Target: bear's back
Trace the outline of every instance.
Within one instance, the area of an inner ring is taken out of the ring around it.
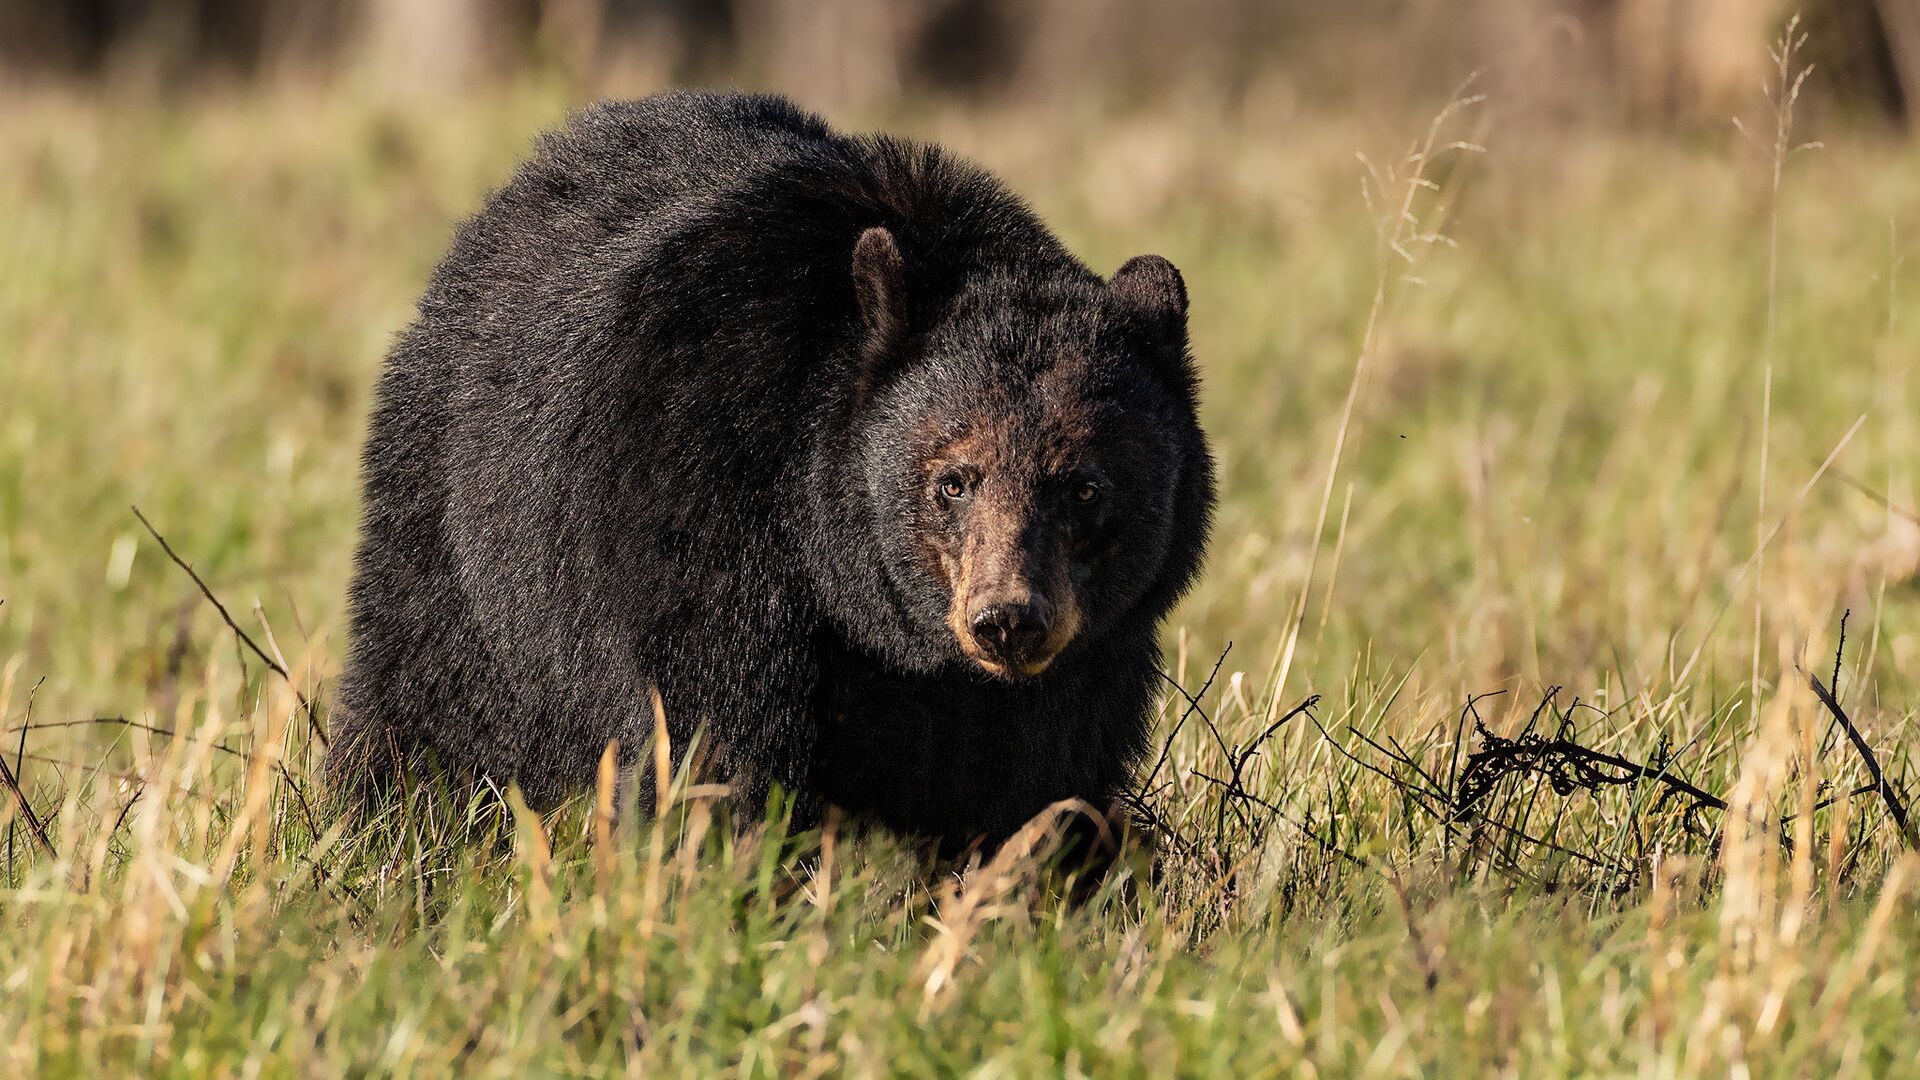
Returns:
[[[585,318],[619,315],[628,330],[658,309],[635,306],[634,286],[665,282],[680,290],[717,287],[727,300],[782,300],[810,320],[809,329],[846,328],[853,314],[849,270],[852,240],[865,228],[880,224],[892,231],[908,258],[909,290],[917,306],[937,307],[967,275],[998,269],[1087,274],[1032,212],[994,177],[930,144],[884,137],[845,136],[778,96],[706,91],[679,91],[633,101],[604,102],[578,113],[564,129],[543,136],[520,171],[462,228],[427,295],[509,323],[533,308],[566,308],[575,327]]]
[[[617,235],[693,201],[708,201],[750,183],[757,176],[799,160],[837,157],[849,143],[820,121],[780,97],[698,91],[679,91],[638,100],[602,102],[576,114],[565,128],[541,136],[530,159],[505,187],[496,192],[474,223],[493,235],[523,229],[548,243],[571,232],[574,240]]]

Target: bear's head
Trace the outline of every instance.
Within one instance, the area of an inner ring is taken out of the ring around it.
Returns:
[[[1187,351],[1185,287],[1174,265],[1154,255],[1131,259],[1105,283],[1091,274],[989,269],[977,271],[924,310],[909,297],[913,276],[889,231],[868,229],[854,247],[853,274],[865,335],[857,371],[852,444],[889,589],[919,642],[1003,680],[1036,677],[1078,643],[1097,640],[1122,622],[1152,626],[1187,586],[1197,567],[1212,501],[1212,468],[1195,416],[1196,375]]]

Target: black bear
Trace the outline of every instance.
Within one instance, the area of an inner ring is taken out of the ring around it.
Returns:
[[[1196,575],[1215,498],[1209,449],[1197,420],[1183,278],[1166,259],[1141,255],[1103,282],[994,178],[928,144],[840,134],[778,96],[688,92],[592,107],[540,142],[531,160],[462,227],[383,369],[364,457],[364,518],[350,598],[351,640],[328,771],[338,790],[390,786],[410,759],[430,756],[458,777],[517,783],[536,807],[591,786],[606,743],[618,739],[627,776],[646,791],[656,687],[676,751],[699,733],[710,770],[755,814],[777,784],[803,819],[830,805],[949,845],[1003,838],[1057,799],[1108,806],[1144,749],[1158,662],[1157,626]]]

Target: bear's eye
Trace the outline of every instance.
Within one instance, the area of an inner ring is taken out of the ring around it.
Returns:
[[[965,478],[957,475],[948,475],[940,480],[937,485],[937,490],[942,497],[950,501],[962,499],[968,494],[968,488]]]
[[[1070,490],[1071,497],[1074,502],[1084,506],[1093,504],[1099,500],[1102,494],[1100,486],[1092,481],[1088,480],[1075,481]]]

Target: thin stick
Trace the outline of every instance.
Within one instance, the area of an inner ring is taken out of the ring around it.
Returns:
[[[0,755],[0,778],[19,805],[19,812],[27,821],[27,829],[50,858],[58,857],[58,851],[54,851],[54,842],[46,834],[46,826],[33,811],[33,803],[27,802],[27,793],[19,789],[19,779],[6,765],[6,755]],[[40,696],[40,686],[47,678],[40,678],[27,693],[27,716],[19,725],[19,755],[14,761],[21,761],[27,754],[27,728],[33,727],[33,701]],[[13,872],[13,841],[12,830],[8,830],[8,872]]]
[[[1207,679],[1197,695],[1188,694],[1179,681],[1156,667],[1156,672],[1163,679],[1167,680],[1187,703],[1187,707],[1165,737],[1158,757],[1153,768],[1143,778],[1135,795],[1136,800],[1144,800],[1161,770],[1166,766],[1172,751],[1173,742],[1191,716],[1202,708],[1200,703],[1210,689],[1232,647],[1230,641],[1217,659]]]
[[[13,768],[16,775],[23,775],[28,730],[32,727],[32,718],[37,695],[45,680],[43,675],[29,692]],[[12,879],[14,866],[14,825],[9,821],[7,840],[8,876]]]
[[[153,526],[136,505],[131,507],[134,515],[148,532],[155,539],[172,562],[188,575],[239,641],[245,645],[267,668],[277,674],[287,684],[308,717],[310,729],[325,748],[329,743],[328,738],[318,721],[314,706],[293,679],[288,669],[263,650],[234,619],[225,606],[201,577],[171,546],[162,534]]]
[[[1903,843],[1910,848],[1920,848],[1920,839],[1913,831],[1905,804],[1894,788],[1886,779],[1877,758],[1857,727],[1832,693],[1815,674],[1802,669],[1817,697],[1839,723],[1865,764],[1874,783],[1895,822]]]
[[[1849,609],[1844,611],[1839,624],[1839,629],[1830,688],[1833,694],[1837,698],[1840,687],[1843,657],[1846,640],[1846,626],[1851,613]]]
[[[24,758],[28,732],[33,726],[32,716],[37,695],[45,680],[44,675],[34,686],[29,694],[18,741],[14,768],[17,775],[24,772]]]
[[[0,781],[12,794],[35,840],[50,858],[57,858],[57,852],[44,825],[37,815],[21,788],[13,771],[0,755]]]

